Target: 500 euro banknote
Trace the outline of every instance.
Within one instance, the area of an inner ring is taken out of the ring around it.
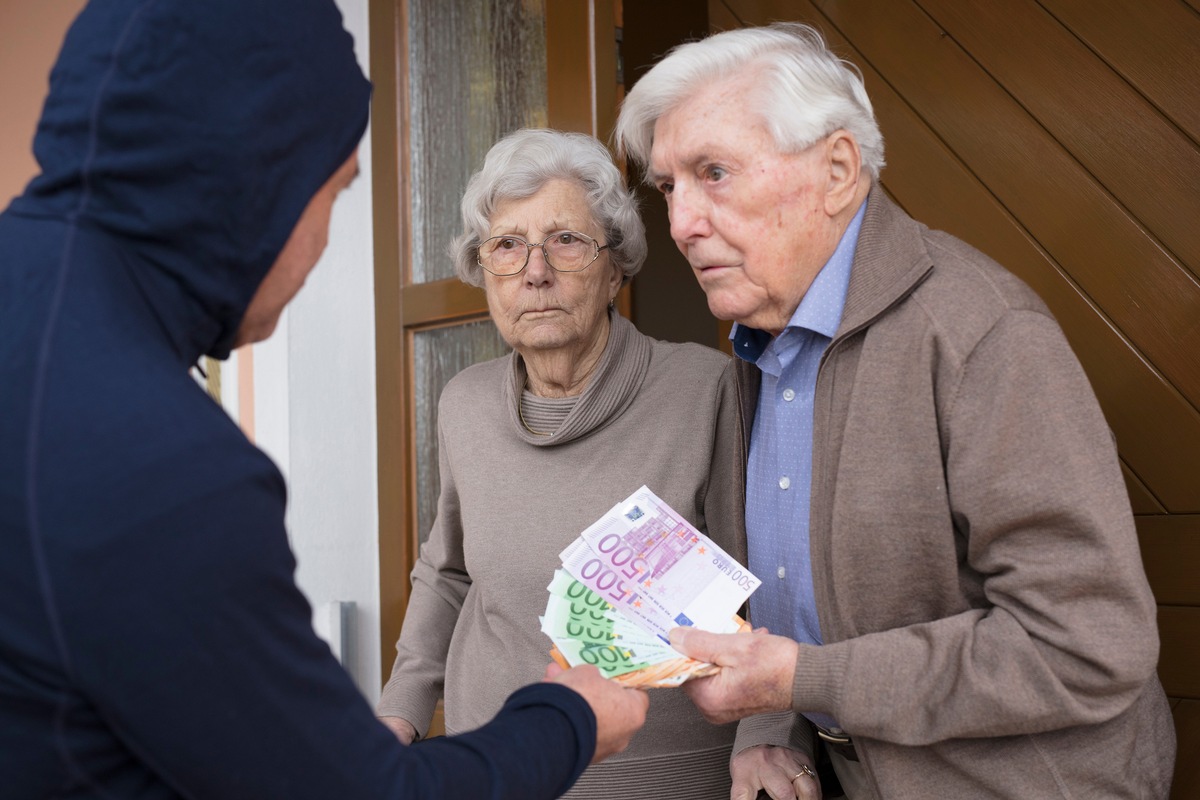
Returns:
[[[611,509],[559,555],[566,571],[644,629],[665,641],[672,626],[693,626],[720,633],[737,631],[736,613],[761,581],[687,521],[645,485]]]

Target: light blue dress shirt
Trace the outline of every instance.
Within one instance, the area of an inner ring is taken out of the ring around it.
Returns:
[[[841,238],[838,247],[817,276],[781,334],[774,338],[762,331],[735,324],[731,334],[735,355],[758,366],[763,376],[752,433],[746,485],[746,517],[749,569],[763,582],[749,600],[753,623],[803,643],[822,644],[814,593],[809,540],[810,488],[812,472],[813,405],[819,361],[841,322],[857,242],[866,207],[865,201]],[[807,714],[815,722],[828,730],[837,730],[836,722],[825,715]]]

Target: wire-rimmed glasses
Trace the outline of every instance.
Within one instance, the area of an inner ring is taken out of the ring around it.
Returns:
[[[601,245],[591,237],[576,231],[565,230],[551,234],[541,243],[530,243],[517,236],[496,236],[485,240],[478,249],[477,263],[484,269],[496,276],[503,277],[519,274],[527,266],[532,249],[541,248],[546,265],[558,272],[577,272],[585,269],[597,260],[601,251],[607,249],[608,245]]]

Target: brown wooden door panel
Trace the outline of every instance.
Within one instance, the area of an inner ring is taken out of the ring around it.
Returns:
[[[1195,800],[1200,797],[1200,761],[1194,756],[1200,752],[1200,700],[1173,699],[1172,711],[1177,735],[1177,755],[1175,775],[1169,800]]]
[[[1200,629],[1200,607],[1190,606],[1160,606],[1158,610],[1158,621],[1161,638],[1161,652],[1159,662],[1159,675],[1168,696],[1200,700],[1200,638],[1197,634]]]
[[[919,220],[962,237],[998,260],[1038,291],[1059,320],[1090,376],[1129,469],[1157,500],[1157,507],[1138,506],[1140,511],[1200,509],[1200,439],[1200,414],[1133,349],[994,197],[872,69],[863,68],[889,147],[889,165],[883,173],[884,187]],[[831,30],[830,42],[850,53],[848,43]],[[1157,412],[1146,414],[1148,404]]]
[[[1196,220],[1200,215],[1200,151],[1194,142],[1045,10],[1031,0],[1008,0],[1004,3],[964,3],[959,0],[918,0],[919,5],[1026,111],[1183,264],[1195,275],[1200,275],[1200,236],[1196,236]],[[1200,18],[1191,26],[1200,37]]]
[[[1146,573],[1158,602],[1163,605],[1200,606],[1200,543],[1200,515],[1136,516],[1137,531]]]
[[[1131,507],[1134,514],[1163,514],[1168,511],[1149,490],[1146,485],[1130,468],[1125,462],[1122,455],[1121,468],[1129,495]]]
[[[1200,406],[1200,324],[1200,283],[1144,233],[1139,222],[1109,196],[1075,160],[915,4],[888,0],[858,0],[824,5],[830,12],[828,27],[835,26],[976,175],[1151,362],[1194,404]]]
[[[1040,4],[1065,25],[1100,58],[1107,63],[1200,144],[1200,86],[1196,75],[1200,59],[1200,15],[1177,0],[1039,0]]]

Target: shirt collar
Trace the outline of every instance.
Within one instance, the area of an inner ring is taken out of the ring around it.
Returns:
[[[864,200],[842,236],[837,247],[806,292],[785,329],[803,328],[830,338],[835,334],[843,316],[847,291],[857,243],[867,205]],[[735,355],[752,363],[757,362],[773,339],[768,332],[734,323],[729,337],[732,342]]]

